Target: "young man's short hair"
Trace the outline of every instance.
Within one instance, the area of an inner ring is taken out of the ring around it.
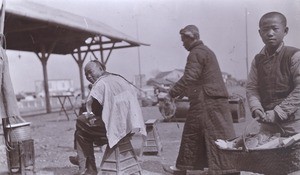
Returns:
[[[259,22],[259,27],[261,26],[264,19],[272,17],[277,16],[282,20],[282,23],[286,28],[287,24],[287,20],[286,18],[282,13],[278,12],[270,12],[265,14],[261,17],[261,18]]]

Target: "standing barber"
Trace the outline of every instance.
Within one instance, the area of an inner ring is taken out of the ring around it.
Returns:
[[[190,106],[187,115],[178,156],[176,162],[176,166],[172,166],[165,168],[166,171],[170,171],[175,174],[185,174],[187,170],[201,170],[208,167],[210,175],[219,174],[237,174],[234,168],[230,166],[231,164],[226,158],[218,154],[218,150],[215,144],[215,140],[220,139],[226,139],[233,138],[235,135],[233,124],[228,102],[228,93],[224,83],[217,59],[215,55],[199,38],[199,29],[194,25],[189,25],[180,30],[181,39],[186,50],[190,52],[188,56],[183,76],[175,84],[170,90],[166,98],[175,98],[185,93],[189,97]]]

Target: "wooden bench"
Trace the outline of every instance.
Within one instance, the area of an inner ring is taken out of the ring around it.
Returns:
[[[143,142],[141,149],[140,156],[150,154],[148,155],[156,154],[160,156],[161,154],[162,149],[162,145],[160,139],[156,125],[158,120],[156,119],[150,119],[145,122],[147,134],[147,137],[145,142]]]

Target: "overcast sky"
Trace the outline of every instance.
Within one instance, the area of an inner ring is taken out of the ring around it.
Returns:
[[[175,69],[184,69],[186,58],[188,53],[183,47],[180,39],[179,30],[185,26],[191,24],[198,26],[201,40],[214,51],[217,56],[222,71],[230,74],[237,79],[246,79],[247,74],[246,63],[246,11],[247,9],[248,29],[248,59],[249,67],[255,54],[261,50],[263,44],[258,34],[258,21],[263,14],[272,11],[278,11],[286,15],[288,21],[289,33],[285,39],[285,44],[300,48],[300,0],[290,0],[286,1],[282,0],[29,0],[49,6],[61,9],[90,18],[98,20],[112,27],[145,43],[151,44],[151,46],[140,46],[141,73],[146,75],[147,79],[153,77],[159,71],[167,71]],[[9,57],[10,70],[15,92],[26,91],[34,91],[34,81],[43,79],[42,68],[40,61],[35,54],[26,52],[12,51],[8,50],[7,53]],[[111,72],[120,73],[132,82],[134,75],[139,74],[138,57],[138,48],[127,48],[113,51],[108,62],[107,69]],[[71,56],[51,55],[48,62],[48,75],[49,79],[73,79],[75,87],[79,87],[79,77],[78,68],[75,62]]]

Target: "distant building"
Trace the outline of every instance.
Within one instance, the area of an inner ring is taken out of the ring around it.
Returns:
[[[54,80],[48,80],[49,92],[50,96],[53,95],[74,94],[74,88],[73,81],[70,79],[56,79]],[[35,81],[35,90],[36,96],[40,97],[44,97],[45,96],[44,85],[44,81]]]
[[[225,84],[227,83],[228,79],[232,78],[231,77],[231,75],[225,72],[222,72],[222,77]]]
[[[147,85],[154,86],[160,85],[161,86],[169,86],[173,84],[179,80],[182,76],[184,72],[184,70],[180,69],[175,69],[171,71],[161,72],[154,78],[150,78],[147,82]]]
[[[163,72],[160,72],[155,78],[151,78],[147,81],[147,85],[151,86],[155,86],[168,87],[175,83],[176,82],[181,78],[184,73],[184,70],[180,69],[175,69],[175,70]],[[229,74],[225,72],[222,72],[222,77],[225,84],[230,80],[232,79],[232,76]]]

